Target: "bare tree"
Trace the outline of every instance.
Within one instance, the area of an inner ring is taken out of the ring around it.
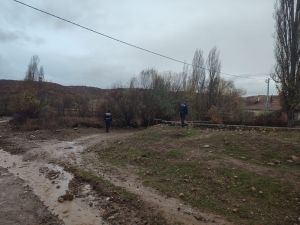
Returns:
[[[66,96],[65,94],[62,98],[62,115],[64,116],[66,115],[65,112],[66,109],[69,109],[69,116],[71,116],[71,110],[73,103],[74,100],[72,95],[68,94]]]
[[[155,68],[150,68],[142,71],[137,79],[137,85],[140,89],[140,97],[138,105],[139,109],[140,117],[144,126],[149,126],[152,118],[166,118],[174,115],[174,99],[177,94],[182,87],[180,83],[182,77],[175,74],[170,71],[159,74]]]
[[[19,94],[14,98],[13,107],[14,112],[20,115],[25,118],[27,117],[29,118],[38,117],[42,116],[45,117],[49,116],[49,109],[50,101],[49,96],[47,96],[45,91],[44,84],[44,71],[43,67],[38,68],[39,61],[39,57],[36,55],[32,56],[28,65],[28,68],[25,75],[24,81],[18,86],[17,90]]]
[[[162,77],[164,78],[164,82],[168,85],[171,92],[177,94],[177,93],[182,91],[186,89],[184,89],[184,85],[186,82],[186,74],[184,73],[179,73],[179,74],[172,71],[166,71],[162,73]]]
[[[216,104],[219,94],[220,70],[221,72],[221,63],[219,59],[219,52],[216,47],[213,47],[210,52],[206,61],[209,78],[208,82],[207,91],[208,93],[207,110],[209,110],[211,106]]]
[[[75,97],[75,102],[78,114],[78,116],[82,117],[84,119],[87,115],[89,112],[89,100],[86,96],[82,95],[79,95]]]
[[[42,66],[39,71],[38,67],[39,61],[40,61],[38,56],[37,55],[33,55],[35,56],[32,56],[29,65],[28,63],[28,68],[26,72],[25,81],[39,81],[40,75],[40,70],[42,73],[42,77],[44,77],[44,72]]]
[[[155,110],[156,110],[158,103],[158,97],[159,97],[156,92],[159,84],[159,78],[158,71],[154,68],[150,68],[145,70],[141,71],[140,75],[138,81],[139,79],[140,88],[142,88],[143,89],[141,93],[141,101],[139,105],[141,116],[143,123],[143,125],[147,125],[147,127],[150,123],[150,119],[153,118]]]
[[[189,75],[189,65],[185,63],[184,62],[183,70],[181,74],[182,74],[182,89],[183,91],[187,91],[187,79]]]
[[[275,47],[274,51],[276,62],[274,69],[274,72],[271,76],[274,81],[278,83],[276,86],[279,93],[281,105],[288,117],[288,126],[292,126],[294,123],[294,112],[300,102],[300,31],[300,0],[277,0],[275,4],[275,9],[274,18],[276,22],[275,26],[276,30],[274,35],[275,41]]]
[[[243,97],[246,93],[245,89],[240,89],[236,88],[233,81],[231,80],[225,80],[221,78],[219,84],[219,100],[217,104],[216,105],[218,113],[219,118],[221,118],[223,122],[224,121],[229,122],[242,123],[244,118],[244,101]]]
[[[136,83],[135,79],[131,79],[129,85],[123,85],[119,82],[112,85],[112,90],[110,95],[107,99],[110,103],[107,102],[105,105],[106,105],[107,109],[111,109],[113,113],[115,119],[113,120],[116,121],[121,122],[123,125],[130,126],[135,122],[136,116],[138,112],[138,98],[139,96],[136,89],[135,84]]]
[[[44,71],[43,66],[41,66],[38,74],[38,81],[40,82],[44,81]]]
[[[202,112],[205,107],[204,103],[205,103],[203,96],[204,91],[205,77],[205,70],[204,59],[202,50],[198,49],[195,52],[194,57],[192,63],[193,64],[192,69],[190,80],[189,91],[190,91],[190,95],[189,101],[193,102],[194,109],[194,112],[197,120],[199,120],[201,116]],[[190,107],[190,115],[193,110],[193,107]]]
[[[195,52],[192,64],[193,64],[192,75],[192,80],[191,78],[193,91],[195,91],[199,93],[203,91],[204,84],[205,80],[205,72],[204,59],[202,50],[198,49]]]

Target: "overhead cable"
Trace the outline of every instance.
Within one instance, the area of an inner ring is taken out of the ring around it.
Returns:
[[[14,1],[28,7],[46,14],[48,15],[64,21],[87,30],[103,36],[113,40],[121,43],[147,52],[164,58],[184,64],[194,67],[196,67],[210,71],[209,69],[193,65],[167,56],[148,50],[129,43],[123,41],[104,34],[94,30],[81,25],[68,20],[52,14],[42,10],[29,5],[24,3],[17,0],[12,0]],[[220,74],[236,77],[249,79],[260,80],[265,80],[263,79],[255,78],[238,75],[236,75],[220,72]]]

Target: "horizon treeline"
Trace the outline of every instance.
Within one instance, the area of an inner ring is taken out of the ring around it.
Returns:
[[[122,118],[123,122],[128,125],[134,123],[143,124],[144,126],[149,125],[151,118],[157,118],[167,120],[179,120],[179,114],[178,110],[179,104],[186,99],[189,109],[189,114],[186,119],[195,121],[204,120],[210,120],[211,122],[222,123],[222,121],[238,121],[240,124],[245,116],[243,95],[247,94],[245,90],[236,88],[232,80],[226,80],[220,77],[221,67],[220,52],[214,46],[209,53],[206,61],[202,50],[196,49],[191,67],[184,63],[182,72],[178,73],[170,71],[159,72],[154,68],[149,68],[140,72],[139,76],[131,78],[127,84],[118,83],[112,84],[112,92],[105,101],[103,105],[106,109],[110,109],[117,118]]]
[[[15,88],[13,96],[6,95],[0,99],[1,103],[0,114],[9,114],[14,116],[14,120],[21,123],[29,119],[42,120],[46,123],[59,124],[65,124],[61,122],[67,118],[79,118],[86,121],[93,118],[94,123],[102,123],[102,118],[106,110],[111,110],[113,117],[113,123],[120,126],[133,126],[138,125],[149,126],[152,119],[175,120],[179,120],[179,114],[178,109],[181,102],[186,100],[189,108],[189,113],[186,119],[192,121],[206,120],[215,123],[224,123],[222,122],[241,124],[248,119],[249,113],[244,110],[245,104],[243,97],[247,92],[242,89],[236,88],[232,80],[226,80],[220,77],[221,67],[220,53],[216,47],[213,47],[205,60],[202,50],[196,49],[191,67],[184,63],[182,72],[178,73],[171,71],[159,72],[154,68],[143,69],[137,77],[133,77],[125,84],[120,82],[112,85],[110,90],[101,93],[94,90],[94,93],[88,92],[74,94],[70,93],[61,94],[47,86],[49,85],[44,79],[44,71],[43,67],[38,67],[39,61],[39,57],[36,55],[31,58],[23,81]]]

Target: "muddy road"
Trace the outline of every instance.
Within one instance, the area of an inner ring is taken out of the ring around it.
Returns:
[[[72,130],[77,135],[68,137],[68,141],[50,135],[46,132],[42,133],[38,131],[32,134],[13,132],[8,124],[8,119],[4,118],[0,122],[0,189],[1,193],[0,200],[0,224],[64,224],[69,225],[73,224],[84,225],[127,224],[153,224],[149,220],[152,214],[159,214],[167,224],[231,224],[214,214],[196,211],[191,207],[184,204],[179,200],[163,196],[157,191],[143,185],[130,169],[122,170],[105,165],[99,166],[87,165],[82,156],[82,152],[87,151],[92,146],[98,143],[106,145],[109,140],[126,138],[127,136],[134,135],[134,132],[113,131],[109,133],[99,130],[91,134],[84,131]],[[95,189],[95,185],[86,180],[79,177],[73,173],[75,167],[77,171],[86,167],[98,174],[101,178],[138,196],[138,200],[147,205],[143,216],[136,213],[133,205],[126,203],[126,199],[121,199],[120,194],[110,190],[102,190],[100,196]]]

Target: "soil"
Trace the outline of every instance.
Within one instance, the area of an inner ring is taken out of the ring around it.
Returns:
[[[214,213],[201,212],[194,210],[191,206],[183,204],[180,200],[164,196],[159,191],[143,186],[137,177],[130,172],[135,168],[119,169],[106,165],[98,166],[85,165],[82,159],[82,151],[89,151],[89,148],[98,143],[106,145],[108,140],[120,140],[130,135],[134,135],[133,131],[123,131],[113,130],[107,134],[102,130],[91,131],[86,128],[71,129],[67,131],[60,131],[55,133],[48,131],[37,131],[30,134],[12,130],[8,123],[9,118],[1,118],[0,125],[0,188],[1,192],[0,201],[0,224],[76,224],[80,225],[109,224],[152,224],[150,219],[161,220],[160,224],[217,224],[231,224]],[[101,178],[138,196],[138,201],[144,204],[144,212],[140,215],[136,210],[136,202],[130,200],[108,185],[104,185],[92,179],[88,179],[78,172],[84,168],[88,168],[97,173]],[[158,216],[152,219],[152,215]]]
[[[30,187],[27,182],[15,176],[6,169],[0,166],[0,172],[1,176],[0,181],[0,188],[1,192],[0,203],[0,224],[6,224],[4,225],[15,224],[29,225],[42,224],[49,225],[64,224],[59,218],[51,213],[37,195],[35,195]]]

